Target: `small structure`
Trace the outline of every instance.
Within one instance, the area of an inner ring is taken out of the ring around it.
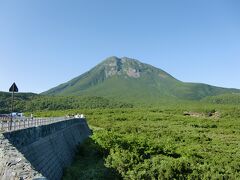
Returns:
[[[84,118],[86,117],[82,114],[77,114],[73,116],[76,118]]]

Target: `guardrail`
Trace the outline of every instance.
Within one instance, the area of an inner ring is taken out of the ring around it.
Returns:
[[[11,123],[11,118],[0,118],[0,130],[3,131],[13,131],[30,127],[35,127],[43,125],[45,125],[57,122],[69,120],[75,118],[73,117],[53,117],[49,118],[13,118]]]

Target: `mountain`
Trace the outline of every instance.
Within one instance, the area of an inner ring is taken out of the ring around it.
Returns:
[[[150,65],[142,63],[137,60],[125,57],[121,58],[115,57],[110,57],[105,60],[87,72],[69,81],[42,93],[46,95],[78,95],[76,96],[84,95],[93,96],[108,97],[128,102],[136,102],[140,103],[153,102],[161,102],[161,101],[182,99],[187,100],[198,100],[208,96],[223,94],[225,93],[240,92],[240,90],[223,88],[213,86],[205,84],[195,83],[186,83],[178,80],[166,72]]]

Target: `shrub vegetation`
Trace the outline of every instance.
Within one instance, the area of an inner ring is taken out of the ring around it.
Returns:
[[[170,107],[149,108],[115,109],[107,109],[83,110],[93,131],[91,139],[97,150],[102,156],[106,168],[113,169],[110,173],[115,173],[116,178],[131,179],[240,179],[240,155],[239,151],[240,133],[240,108],[231,106],[211,106],[195,105],[195,107],[187,105],[176,108]],[[215,117],[202,116],[198,117],[184,116],[183,112],[187,110],[206,113],[214,110],[221,114],[221,116]],[[66,174],[73,179],[81,179],[81,177],[75,178],[72,170],[70,174],[67,169]],[[80,164],[84,165],[86,162],[77,160],[70,169]],[[102,172],[99,171],[100,174],[95,176],[97,180]],[[82,169],[76,167],[76,173]],[[92,159],[96,159],[94,155]]]

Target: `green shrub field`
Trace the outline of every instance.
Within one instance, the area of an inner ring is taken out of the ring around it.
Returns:
[[[200,105],[189,105],[181,106],[165,106],[153,108],[107,109],[83,110],[83,111],[93,132],[93,134],[88,142],[82,145],[77,156],[76,160],[71,167],[67,168],[63,179],[82,179],[82,174],[91,174],[88,179],[107,179],[108,176],[112,179],[196,179],[240,179],[240,108],[236,106],[219,106],[198,104]],[[90,155],[90,159],[83,157],[79,157],[85,147],[91,151],[93,150],[97,153]],[[187,111],[192,112],[190,116],[183,113]],[[89,162],[95,162],[88,168]],[[86,168],[76,168],[82,166]]]

